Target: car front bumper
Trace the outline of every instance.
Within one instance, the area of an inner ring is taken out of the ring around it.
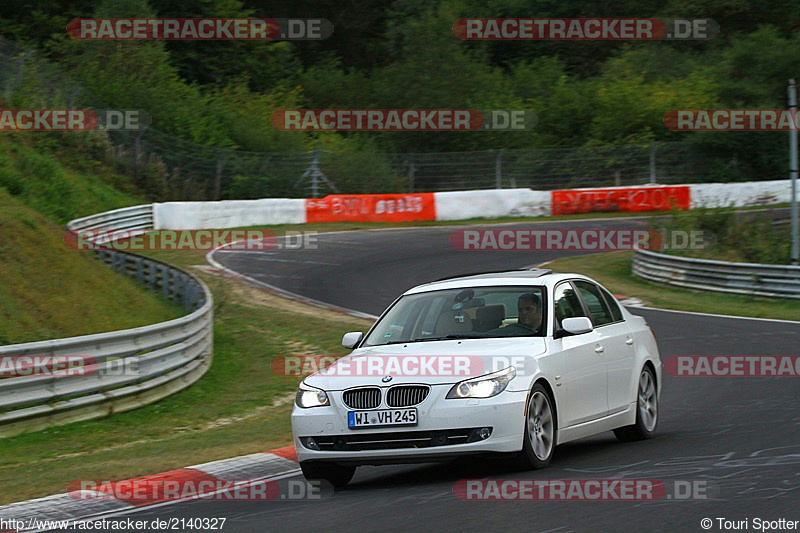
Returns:
[[[341,391],[328,392],[331,406],[303,409],[295,405],[292,415],[292,425],[298,461],[322,461],[345,462],[351,464],[383,464],[436,461],[468,454],[496,452],[514,452],[522,449],[524,426],[524,412],[527,396],[526,391],[505,391],[494,397],[486,399],[444,399],[452,385],[435,385],[425,400],[417,406],[418,422],[416,426],[398,427],[350,429],[347,424],[347,414],[350,409],[343,404]],[[353,438],[380,441],[390,440],[406,435],[410,432],[416,434],[416,444],[409,444],[408,439],[398,439],[397,448],[360,450],[342,449],[313,450],[305,446],[301,439],[307,436],[329,442],[340,437],[339,443]],[[492,428],[491,435],[486,439],[451,444],[435,445],[425,444],[424,435],[440,435],[485,427]]]

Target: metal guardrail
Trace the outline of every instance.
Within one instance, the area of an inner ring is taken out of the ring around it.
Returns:
[[[132,329],[68,338],[0,346],[0,358],[7,356],[78,356],[92,362],[84,375],[25,375],[0,379],[0,436],[8,436],[49,426],[93,418],[128,410],[154,402],[187,387],[199,379],[210,367],[213,354],[213,301],[211,293],[201,280],[189,273],[162,262],[128,253],[106,249],[92,251],[108,266],[145,284],[164,297],[182,305],[190,314],[177,319]],[[153,229],[153,210],[150,204],[111,211],[71,221],[67,226],[70,231],[97,229]]]
[[[634,251],[632,270],[634,275],[650,281],[688,288],[765,297],[800,299],[800,267],[751,263],[738,263],[673,256],[642,250]]]

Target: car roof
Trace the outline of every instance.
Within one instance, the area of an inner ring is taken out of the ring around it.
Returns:
[[[526,269],[468,274],[446,278],[420,285],[408,290],[405,294],[413,294],[438,290],[483,286],[525,285],[538,286],[550,286],[565,279],[573,279],[577,278],[591,280],[583,275],[563,273],[553,273],[548,269],[531,268],[533,269]]]

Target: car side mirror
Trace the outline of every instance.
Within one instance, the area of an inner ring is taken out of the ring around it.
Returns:
[[[353,348],[361,341],[364,336],[362,332],[348,332],[342,337],[341,345],[349,349]]]
[[[573,317],[571,318],[566,318],[562,320],[561,326],[564,331],[570,334],[576,335],[590,332],[594,329],[591,320],[587,317]]]

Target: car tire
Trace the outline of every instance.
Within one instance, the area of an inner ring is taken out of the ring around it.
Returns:
[[[615,436],[621,441],[626,442],[654,438],[658,420],[658,397],[654,373],[649,366],[645,366],[641,372],[637,390],[636,420],[634,424],[614,429]]]
[[[517,464],[524,469],[540,469],[548,466],[553,456],[557,440],[556,414],[553,405],[552,399],[547,391],[541,384],[537,383],[532,388],[528,398],[525,420],[525,428],[523,438],[523,449],[518,453]]]
[[[309,481],[325,481],[329,483],[336,489],[343,488],[350,482],[354,475],[356,468],[355,466],[343,466],[335,463],[317,462],[305,462],[299,463],[304,477]]]

